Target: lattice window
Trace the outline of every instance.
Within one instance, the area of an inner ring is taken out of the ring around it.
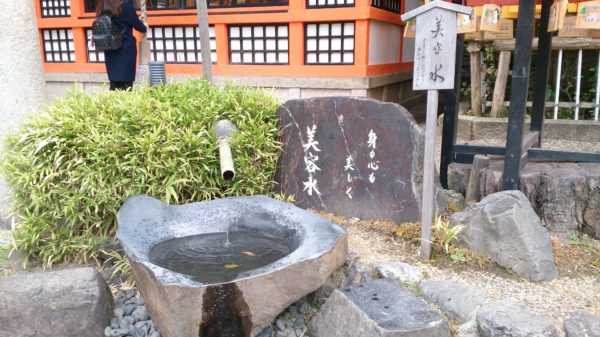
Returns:
[[[339,7],[351,7],[355,5],[355,1],[353,0],[307,0],[307,8],[318,8]]]
[[[103,63],[104,61],[104,53],[96,50],[92,42],[91,44],[92,30],[90,29],[86,29],[85,32],[86,36],[87,54],[87,62],[90,63]]]
[[[382,9],[388,11],[396,13],[400,13],[401,9],[401,1],[399,0],[372,0],[371,5],[374,7]]]
[[[147,10],[160,10],[183,9],[194,9],[196,4],[195,0],[146,0]],[[84,6],[86,12],[94,12],[96,7],[97,0],[84,0]],[[138,10],[140,9],[140,0],[134,0],[133,3],[135,8]]]
[[[73,33],[72,29],[42,29],[42,35],[44,52],[45,62],[54,63],[75,62],[75,57],[73,37]]]
[[[148,39],[151,45],[151,58],[155,61],[163,61],[167,63],[202,63],[200,38],[199,37],[199,31],[197,26],[165,26],[163,27],[151,27],[148,33]],[[212,63],[217,63],[216,44],[216,38],[214,26],[210,26],[209,31]]]
[[[305,24],[305,64],[354,64],[355,34],[355,26],[354,22],[337,22],[333,23]]]
[[[70,4],[70,0],[40,0],[41,8],[41,15],[43,18],[50,17],[68,17],[71,15]]]
[[[229,55],[231,64],[288,64],[289,60],[289,50],[288,29],[288,25],[246,25],[244,26],[229,26]]]
[[[270,6],[277,6],[288,5],[288,0],[208,0],[208,8],[229,7],[249,7]]]

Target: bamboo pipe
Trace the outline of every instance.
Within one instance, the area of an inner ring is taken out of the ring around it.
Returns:
[[[221,174],[224,180],[233,180],[235,177],[235,170],[231,150],[229,143],[229,138],[237,131],[237,127],[232,123],[228,120],[219,120],[215,125],[214,133],[217,138],[219,148],[220,164]]]

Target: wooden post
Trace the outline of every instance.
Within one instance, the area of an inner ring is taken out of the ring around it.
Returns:
[[[511,57],[511,51],[501,51],[499,54],[498,69],[494,89],[492,105],[490,115],[493,118],[497,118],[499,113],[504,106],[504,99],[505,95]]]
[[[552,33],[547,31],[550,17],[550,9],[554,0],[543,0],[540,23],[539,41],[539,45],[537,53],[536,66],[536,70],[534,80],[534,93],[533,93],[530,130],[538,132],[539,136],[538,144],[541,146],[543,127],[545,117],[548,81],[552,46]]]
[[[462,77],[464,42],[464,36],[462,34],[457,37],[456,54],[456,63],[455,85],[454,89],[449,89],[444,91],[444,114],[442,132],[441,154],[440,167],[440,182],[443,188],[448,188],[448,167],[454,160],[454,146],[456,142],[456,138],[460,96],[460,92]]]
[[[466,189],[465,206],[470,205],[477,203],[480,199],[481,195],[480,194],[479,177],[481,170],[488,167],[489,163],[489,157],[481,155],[475,155],[473,161],[472,167],[470,173],[469,178]]]
[[[481,57],[480,53],[481,49],[481,44],[477,42],[472,42],[467,45],[467,50],[470,54],[471,94],[471,104],[472,114],[475,116],[481,116],[482,111],[481,110]]]
[[[435,161],[435,142],[438,101],[438,90],[455,89],[456,51],[456,13],[471,14],[471,8],[438,0],[434,0],[423,6],[402,15],[402,20],[407,21],[416,17],[417,30],[415,40],[415,58],[413,78],[413,90],[427,90],[427,105],[423,171],[423,190],[421,208],[421,259],[429,260],[431,253],[431,227],[435,202],[434,197]]]
[[[209,28],[208,21],[207,0],[196,0],[197,9],[198,17],[198,22],[200,41],[201,48],[202,64],[203,74],[206,80],[211,83],[213,82],[212,75],[212,63],[210,43]]]
[[[520,169],[524,164],[527,159],[522,150],[525,118],[531,58],[533,31],[535,19],[535,2],[528,0],[519,0],[519,10],[517,22],[517,31],[511,90],[511,95],[507,133],[505,158],[503,176],[503,190],[517,190],[519,186]]]
[[[420,255],[422,259],[428,260],[431,255],[431,226],[433,218],[434,195],[435,147],[435,141],[437,117],[438,95],[438,90],[427,90],[427,107],[426,120],[425,141],[424,156],[423,179],[422,211],[421,224],[422,229],[421,250]]]

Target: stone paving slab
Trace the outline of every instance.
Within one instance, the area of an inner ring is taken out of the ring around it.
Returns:
[[[309,324],[309,336],[315,337],[451,337],[447,324],[437,310],[415,296],[408,290],[390,279],[381,279],[358,285],[336,290]]]

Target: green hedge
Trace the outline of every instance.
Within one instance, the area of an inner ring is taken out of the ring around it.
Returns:
[[[27,120],[18,133],[7,138],[1,169],[15,193],[15,211],[19,225],[15,238],[18,249],[30,256],[39,257],[46,266],[62,262],[86,262],[98,256],[98,251],[107,239],[114,236],[116,225],[115,214],[128,196],[144,193],[170,203],[183,203],[237,195],[267,194],[273,190],[276,164],[281,148],[278,138],[279,132],[275,111],[278,105],[277,100],[264,91],[236,86],[215,87],[202,80],[191,80],[185,83],[145,88],[132,92],[105,92],[92,96],[75,89],[68,96]],[[232,121],[240,130],[231,141],[237,177],[229,183],[220,178],[218,150],[212,129],[217,120],[226,118]]]

